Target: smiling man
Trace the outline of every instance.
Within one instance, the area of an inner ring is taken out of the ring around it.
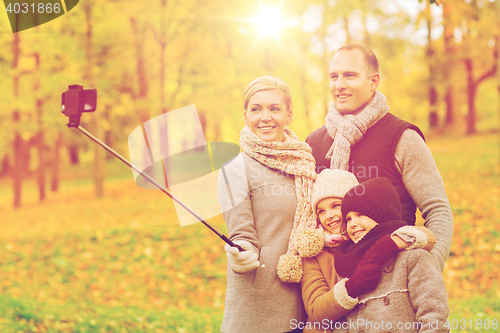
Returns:
[[[415,225],[417,206],[425,220],[425,226],[433,232],[436,238],[436,243],[431,253],[438,268],[442,271],[449,252],[453,231],[453,220],[451,210],[442,179],[431,154],[418,127],[403,120],[388,112],[389,108],[386,97],[377,88],[380,81],[378,60],[371,50],[360,44],[352,44],[340,48],[335,54],[329,67],[330,87],[333,103],[325,119],[326,124],[311,134],[305,141],[312,147],[318,173],[327,168],[347,170],[353,173],[360,183],[376,177],[387,177],[398,192],[403,207],[403,220],[410,225]]]
[[[379,83],[378,64],[374,55],[369,64],[365,59],[364,53],[358,49],[354,49],[346,51],[338,51],[332,60],[330,67],[330,89],[332,98],[339,113],[343,115],[351,114],[354,115],[358,114],[372,99]],[[368,53],[368,57],[372,56]]]

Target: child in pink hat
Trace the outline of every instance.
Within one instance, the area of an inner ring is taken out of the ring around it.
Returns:
[[[334,169],[326,169],[319,174],[314,184],[311,199],[313,212],[318,222],[318,228],[324,229],[325,239],[325,246],[322,252],[314,258],[304,258],[304,275],[302,279],[302,295],[309,320],[301,325],[305,332],[337,332],[348,331],[341,328],[344,318],[356,305],[358,301],[357,295],[374,290],[381,278],[364,273],[351,277],[355,280],[362,280],[366,282],[354,292],[351,290],[352,295],[345,289],[345,281],[336,286],[340,279],[337,274],[334,264],[334,253],[339,246],[350,241],[347,234],[342,234],[341,230],[343,222],[341,208],[345,195],[359,184],[354,174],[347,171]],[[435,241],[433,234],[424,227],[403,226],[397,230],[390,236],[388,241],[394,251],[399,251],[400,249],[420,247],[430,251]]]

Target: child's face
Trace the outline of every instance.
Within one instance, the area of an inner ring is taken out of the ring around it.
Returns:
[[[356,212],[349,212],[346,216],[347,232],[349,237],[354,243],[358,243],[364,236],[367,233],[374,227],[379,224],[369,217],[364,215],[362,215]]]
[[[324,229],[333,234],[339,234],[341,226],[342,218],[341,207],[342,199],[338,198],[325,198],[318,203],[316,207],[316,212]]]

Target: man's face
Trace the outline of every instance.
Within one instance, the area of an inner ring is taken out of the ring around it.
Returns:
[[[330,65],[329,75],[330,77],[330,90],[335,106],[341,115],[350,114],[356,115],[370,102],[379,83],[379,73],[374,73],[370,74],[367,62],[365,60],[363,54],[360,50],[343,50],[335,54]]]

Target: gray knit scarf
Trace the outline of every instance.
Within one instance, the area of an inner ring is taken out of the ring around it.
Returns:
[[[362,110],[356,115],[346,114],[348,115],[341,115],[333,103],[326,117],[325,122],[328,133],[334,141],[326,156],[331,161],[330,168],[335,169],[348,170],[348,165],[352,146],[362,139],[363,136],[369,128],[375,124],[386,115],[389,109],[386,97],[380,92],[376,90],[372,101]]]

